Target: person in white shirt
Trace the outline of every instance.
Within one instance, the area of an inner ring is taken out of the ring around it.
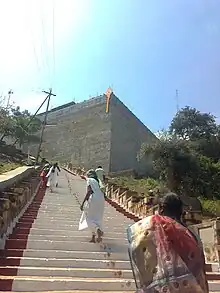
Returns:
[[[83,212],[80,219],[79,226],[79,231],[89,228],[92,233],[92,238],[90,242],[94,242],[93,243],[102,241],[103,231],[102,225],[104,212],[105,200],[104,195],[100,188],[99,183],[99,181],[96,172],[93,170],[89,170],[87,173],[87,192],[82,204],[80,208]],[[96,236],[97,234],[97,238],[96,240]]]
[[[46,176],[48,180],[47,181],[47,187],[49,187],[51,192],[53,192],[53,187],[58,187],[58,185],[57,176],[59,175],[58,172],[60,172],[60,167],[59,169],[58,163],[55,163],[50,169]]]

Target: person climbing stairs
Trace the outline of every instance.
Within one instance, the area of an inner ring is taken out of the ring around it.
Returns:
[[[68,291],[82,293],[104,292],[113,293],[119,292],[123,293],[135,292],[136,288],[132,272],[127,249],[126,228],[134,222],[117,211],[112,205],[106,202],[104,217],[104,236],[102,244],[94,243],[89,243],[90,237],[90,231],[78,231],[79,220],[81,215],[80,206],[86,191],[86,181],[63,170],[62,169],[59,179],[59,183],[58,187],[54,189],[53,194],[40,188],[34,199],[18,222],[9,238],[6,242],[5,249],[0,251],[0,292],[47,292],[59,293]],[[209,282],[210,292],[220,292],[220,283],[216,278]],[[219,275],[216,272],[214,278]]]
[[[62,171],[59,177],[59,186],[51,193],[47,191],[43,197],[43,189],[39,190],[35,198],[19,221],[6,243],[5,249],[1,251],[0,268],[0,291],[7,291],[32,292],[57,291],[78,291],[82,293],[87,291],[92,292],[134,292],[135,287],[127,251],[126,227],[133,222],[119,213],[112,207],[106,203],[104,218],[104,224],[105,232],[103,243],[89,243],[91,235],[89,231],[78,231],[78,225],[81,214],[80,207],[80,203],[85,195],[86,187],[85,181],[66,172]]]

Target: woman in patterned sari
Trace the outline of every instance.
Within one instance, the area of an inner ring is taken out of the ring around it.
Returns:
[[[205,261],[201,243],[197,236],[182,223],[181,218],[183,210],[183,204],[180,198],[175,193],[169,193],[162,198],[159,205],[158,214],[146,218],[136,223],[128,228],[128,239],[130,243],[130,250],[132,261],[136,269],[138,276],[140,288],[137,292],[157,293],[161,292],[166,293],[208,293],[208,286],[205,274]]]

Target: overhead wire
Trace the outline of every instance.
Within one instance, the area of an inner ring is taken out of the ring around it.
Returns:
[[[50,70],[49,59],[47,47],[46,41],[45,28],[45,24],[43,14],[44,9],[43,8],[41,4],[40,14],[41,18],[41,20],[42,36],[43,40],[42,43],[43,47],[41,46],[41,50],[44,62],[46,77],[47,80],[47,77],[51,86],[51,77]],[[42,5],[42,0],[41,3]]]
[[[40,85],[36,83],[36,89],[42,92],[43,87],[47,86],[48,87],[54,87],[55,77],[55,17],[55,5],[54,0],[52,0],[52,15],[46,19],[50,19],[52,18],[50,34],[50,46],[49,46],[47,37],[46,33],[45,18],[45,3],[41,0],[39,6],[39,1],[36,1],[37,5],[35,8],[35,16],[36,14],[36,10],[38,10],[36,21],[38,22],[37,28],[40,28],[39,31],[34,30],[33,23],[31,20],[30,13],[29,9],[27,9],[26,22],[27,20],[28,33],[30,37],[31,42],[35,61],[36,65],[36,69],[37,76],[36,81],[40,81]],[[36,32],[38,37],[37,39],[39,43],[36,45]],[[46,81],[46,85],[43,81],[42,85],[42,80]],[[36,91],[32,89],[31,91]]]
[[[30,20],[30,12],[29,14],[27,9],[26,13],[27,12],[26,16],[27,26],[29,33],[30,38],[32,45],[34,58],[36,63],[37,70],[36,71],[37,76],[36,81],[37,82],[38,78],[40,81],[41,76],[41,72],[42,70],[38,54],[37,53],[36,44],[34,40],[34,34],[35,36],[33,29],[33,25]],[[38,88],[38,83],[37,86]]]
[[[52,0],[52,38],[53,54],[53,70],[52,85],[54,88],[56,76],[55,75],[56,70],[55,65],[56,67],[55,60],[55,0]]]

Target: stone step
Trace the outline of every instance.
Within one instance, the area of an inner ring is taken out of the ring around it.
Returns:
[[[47,218],[42,217],[37,219],[33,217],[25,218],[20,218],[18,223],[32,223],[34,222],[39,224],[50,223],[55,224],[55,225],[59,223],[60,224],[73,224],[78,225],[81,217],[81,215],[77,217],[75,216],[71,218],[57,218],[55,219],[51,217],[47,217]],[[113,219],[108,218],[103,220],[103,224],[107,225],[109,223],[116,226],[122,226],[122,224],[126,227],[127,227],[133,224],[135,222],[130,222],[130,221],[125,219],[117,220],[113,218]]]
[[[74,220],[77,221],[79,220],[81,216],[81,212],[73,212],[66,214],[68,213],[63,212],[58,214],[56,214],[55,210],[54,212],[48,213],[45,212],[40,214],[38,213],[28,213],[20,219],[24,220],[28,220],[27,221],[32,219],[38,217],[38,219],[42,219],[40,218],[47,220],[47,219],[62,220],[70,221]],[[131,223],[131,224],[135,222],[134,221],[128,218],[123,216],[121,217],[114,217],[114,214],[104,214],[104,221],[112,219],[113,220],[118,223],[120,222]]]
[[[119,278],[132,279],[133,275],[131,270],[120,270],[110,269],[90,268],[92,269],[86,268],[71,268],[49,267],[37,267],[13,266],[1,267],[0,265],[0,274],[3,276],[35,276],[58,277],[63,277],[86,278]]]
[[[220,281],[220,272],[206,272],[206,277],[207,275],[208,280],[216,281],[216,280]]]
[[[51,234],[43,235],[38,235],[32,234],[30,233],[29,235],[25,234],[12,234],[10,237],[10,239],[27,239],[28,237],[28,240],[42,240],[61,241],[70,241],[89,242],[91,238],[91,236],[90,235],[84,236],[78,236],[80,235],[74,236],[70,236],[50,235]],[[125,238],[112,238],[104,235],[103,239],[103,243],[107,243],[109,244],[114,243],[120,241],[121,244],[126,245],[127,245],[127,239]]]
[[[133,275],[131,270],[116,269],[84,268],[80,268],[46,267],[41,267],[9,266],[3,266],[5,267],[0,266],[0,276],[39,276],[62,277],[87,278],[117,278],[132,279]],[[220,273],[206,273],[208,281],[215,281],[220,280]]]
[[[38,291],[71,290],[82,290],[99,291],[103,290],[104,291],[120,291],[124,290],[129,291],[135,291],[135,285],[132,279],[100,278],[83,278],[53,277],[55,278],[37,276],[33,277],[23,276],[8,277],[4,276],[0,276],[0,287],[2,287],[6,280],[13,281],[12,291],[27,291],[27,288],[31,288],[32,292]]]
[[[6,244],[5,248],[8,249],[38,249],[63,250],[67,250],[90,251],[94,251],[98,252],[102,251],[119,252],[123,252],[127,251],[127,246],[124,245],[124,246],[119,243],[114,243],[108,244],[103,240],[102,244],[95,243],[95,244],[87,242],[73,241],[61,241],[39,240],[28,240],[28,243],[26,240],[20,239],[10,239],[6,241]]]
[[[80,216],[79,218],[73,217],[71,221],[71,219],[67,220],[65,218],[61,219],[56,219],[46,218],[48,219],[41,218],[35,219],[31,218],[29,219],[25,219],[21,218],[18,223],[26,223],[33,222],[34,219],[34,223],[37,224],[41,225],[47,223],[47,224],[58,225],[77,225],[79,224]],[[110,222],[112,226],[113,225],[114,225],[118,227],[125,227],[130,225],[132,223],[127,222],[126,220],[124,221],[120,221],[116,219],[104,219],[103,222],[103,224],[108,225]]]
[[[58,229],[59,230],[63,229],[64,230],[68,230],[77,231],[78,229],[79,224],[58,224],[56,225],[45,222],[44,224],[39,223],[35,222],[37,223],[18,223],[16,226],[16,228],[35,228],[39,229],[42,228],[50,230],[54,228]],[[109,229],[113,232],[125,232],[128,226],[126,227],[125,227],[122,225],[119,226],[111,225],[111,223],[108,223],[108,227],[106,224],[104,227],[104,232]]]
[[[90,293],[94,292],[101,293],[106,293],[106,291],[99,290],[93,291],[87,291],[83,290],[77,291],[79,290],[74,290],[74,293]],[[54,291],[54,290],[51,292],[56,293],[73,293],[72,289],[71,291],[67,290],[68,291],[64,290],[66,291]],[[33,291],[32,292],[30,291],[18,291],[21,293],[32,293]],[[37,293],[48,293],[48,291],[35,291]],[[120,293],[131,293],[131,291],[120,291]],[[108,291],[108,293],[118,293],[118,291]],[[4,293],[11,293],[11,291],[4,291]]]
[[[27,215],[31,216],[37,212],[39,212],[37,213],[43,216],[44,215],[51,214],[59,216],[64,216],[64,214],[70,216],[76,214],[81,214],[81,211],[79,207],[74,209],[63,209],[55,208],[50,210],[46,209],[41,206],[37,209],[36,210],[31,208],[26,211],[26,215]],[[117,213],[113,211],[108,211],[110,210],[105,209],[105,215],[108,216],[113,217],[111,216],[116,215],[120,218],[126,218],[123,214]]]
[[[32,235],[49,235],[47,234],[54,235],[73,236],[78,236],[79,234],[84,236],[85,235],[91,235],[91,232],[88,230],[84,230],[79,233],[78,229],[74,231],[67,229],[55,229],[55,226],[54,229],[35,228],[27,229],[29,228],[16,228],[14,231],[15,234],[26,234],[28,233]],[[106,237],[117,238],[126,238],[127,236],[126,231],[120,232],[116,232],[106,231],[105,234]]]
[[[7,277],[0,276],[0,287],[5,289],[4,292],[8,293],[12,291],[17,292],[30,293],[34,292],[39,293],[50,293],[47,291],[51,291],[54,293],[91,293],[95,292],[102,293],[128,293],[136,291],[135,285],[133,280],[127,279],[102,279],[97,279],[91,278],[87,279],[79,278],[56,278],[28,277],[22,277],[18,276],[13,278],[9,276],[5,279],[3,279]],[[214,292],[219,293],[220,283],[219,281],[209,281],[209,292]],[[100,286],[96,285],[100,282]],[[31,288],[31,291],[26,288]],[[91,284],[94,282],[94,285]],[[12,281],[13,283],[11,287]]]
[[[41,216],[49,215],[64,216],[70,216],[81,215],[82,212],[81,211],[78,207],[78,209],[67,210],[63,209],[61,210],[57,209],[49,210],[44,209],[41,207],[40,206],[38,214]],[[116,214],[112,211],[106,211],[105,209],[105,216],[108,217],[112,217]],[[38,211],[31,210],[27,210],[27,215],[31,215],[37,212]],[[128,218],[121,214],[119,214],[119,218],[122,218],[126,219]]]
[[[20,267],[24,266],[25,267],[48,267],[71,268],[92,268],[97,269],[95,268],[106,269],[117,269],[117,270],[121,269],[130,270],[131,266],[129,261],[117,260],[112,260],[90,259],[84,259],[86,258],[81,259],[65,258],[66,259],[60,258],[48,258],[50,257],[43,258],[35,257],[37,258],[31,257],[7,257],[3,259],[0,259],[0,266],[4,267],[5,266],[16,266],[20,265]]]
[[[7,249],[6,251],[2,251],[1,256],[4,257],[14,257],[18,258],[23,256],[24,257],[38,258],[71,259],[86,259],[107,260],[115,260],[128,261],[129,257],[127,252],[122,253],[98,252],[100,253],[94,252],[80,251],[76,251],[70,250],[72,251],[58,250],[47,250],[41,249],[43,250],[37,249],[39,250],[27,249],[23,250],[19,249]]]
[[[209,281],[209,292],[218,292],[219,293],[220,291],[220,281]]]

